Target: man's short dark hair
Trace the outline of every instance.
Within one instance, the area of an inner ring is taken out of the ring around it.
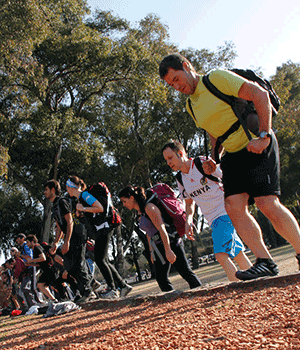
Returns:
[[[53,188],[55,189],[55,193],[56,195],[60,195],[61,191],[61,188],[59,182],[53,179],[50,179],[52,180],[48,180],[44,185],[44,188],[48,187],[51,190]]]
[[[183,70],[183,63],[185,62],[190,65],[190,62],[183,56],[178,53],[174,53],[164,57],[159,66],[159,72],[161,79],[164,79],[170,68],[174,69],[175,70]]]
[[[27,240],[31,242],[38,243],[38,240],[36,236],[32,234],[31,234],[27,236],[26,239]]]
[[[15,241],[17,238],[26,239],[26,235],[23,233],[19,233],[17,236],[16,234]]]
[[[180,142],[176,140],[173,140],[169,142],[164,145],[162,149],[162,152],[168,148],[169,148],[177,154],[179,150],[180,151],[184,151],[182,152],[186,153],[186,151],[184,147]]]

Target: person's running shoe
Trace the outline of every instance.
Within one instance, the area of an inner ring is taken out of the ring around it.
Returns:
[[[102,286],[100,282],[95,279],[94,278],[91,284],[91,287],[94,292],[97,291],[98,291],[98,289]]]
[[[125,287],[121,288],[120,293],[120,297],[123,298],[127,296],[131,291],[133,288],[133,287],[127,284],[126,283]]]
[[[256,279],[262,277],[270,276],[274,276],[278,275],[279,271],[278,267],[273,260],[269,259],[267,259],[257,258],[257,259],[253,266],[247,270],[241,271],[237,271],[236,273],[236,277],[241,280],[243,280],[243,281]]]
[[[121,296],[120,295],[118,290],[111,289],[108,289],[107,291],[100,294],[99,293],[99,298],[104,299],[117,299]]]
[[[93,291],[98,295],[104,292],[105,290],[106,292],[107,285],[105,284],[100,284],[100,286],[96,289]]]
[[[76,304],[81,304],[89,302],[93,300],[97,299],[97,295],[93,292],[92,291],[89,295],[85,296],[83,296],[76,301]]]
[[[298,262],[299,269],[300,271],[300,254],[298,254],[297,253],[296,258]]]

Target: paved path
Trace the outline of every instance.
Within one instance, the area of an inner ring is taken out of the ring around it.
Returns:
[[[294,249],[289,244],[281,247],[270,250],[270,252],[273,258],[278,265],[280,270],[280,275],[287,275],[295,273],[299,270],[297,262],[296,262]],[[195,270],[195,272],[202,282],[205,287],[212,287],[221,284],[227,284],[229,283],[226,275],[219,263],[215,262],[207,265],[203,265],[199,268]],[[160,293],[160,290],[155,280],[151,280],[133,284],[133,290],[128,296],[128,297],[152,295]],[[174,273],[169,277],[175,289],[179,291],[184,291],[189,289],[189,287],[185,281],[178,274]],[[248,256],[253,263],[256,259],[251,252]]]

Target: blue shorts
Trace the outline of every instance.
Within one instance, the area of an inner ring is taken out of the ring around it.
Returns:
[[[214,220],[211,226],[212,230],[212,236],[214,248],[214,253],[226,253],[232,258],[236,257],[240,251],[244,251],[245,248],[234,227],[229,216],[227,215],[223,215]]]

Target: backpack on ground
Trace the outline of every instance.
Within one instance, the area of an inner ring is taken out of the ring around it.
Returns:
[[[177,232],[180,237],[184,236],[185,230],[186,214],[184,210],[184,206],[181,200],[177,198],[176,194],[171,187],[164,183],[158,183],[146,191],[151,194],[147,198],[147,203],[151,202],[153,199],[157,199],[159,203],[165,209],[167,213],[172,219],[175,226]]]
[[[215,147],[215,159],[217,163],[220,163],[218,151],[221,145],[231,134],[239,129],[241,124],[249,140],[253,139],[252,138],[249,130],[258,136],[258,120],[257,115],[255,118],[256,112],[253,103],[236,97],[224,94],[212,84],[209,78],[209,73],[203,76],[202,81],[206,88],[215,96],[224,102],[230,105],[238,120],[222,135],[218,137]],[[248,70],[238,69],[230,69],[229,71],[241,76],[250,81],[258,83],[260,86],[268,92],[272,108],[272,116],[274,117],[278,112],[280,105],[280,100],[269,81],[257,75],[254,71],[247,69]],[[190,100],[188,98],[189,107],[194,117],[194,115]],[[251,118],[247,117],[251,116]]]
[[[205,173],[203,169],[202,163],[200,157],[195,157],[194,159],[194,163],[199,172],[203,175],[203,177],[207,178],[215,182],[219,182],[218,183],[222,182],[221,178],[211,175]],[[176,175],[176,178],[181,185],[183,186],[182,175],[181,171],[178,171]]]
[[[104,209],[104,213],[99,213],[98,217],[103,217],[107,218],[109,223],[111,227],[117,227],[122,221],[117,209],[113,205],[110,192],[108,188],[104,182],[100,182],[91,185],[85,190],[98,200]],[[97,215],[95,215],[92,213],[84,213],[91,221],[97,223]]]

